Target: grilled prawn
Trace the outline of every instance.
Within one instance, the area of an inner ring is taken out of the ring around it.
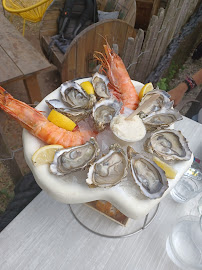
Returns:
[[[100,52],[96,52],[94,55],[95,58],[101,62],[102,68],[107,74],[108,77],[111,85],[114,89],[113,94],[119,99],[123,102],[123,106],[127,107],[133,110],[135,110],[138,106],[139,102],[139,98],[135,88],[133,84],[122,60],[110,47],[108,43],[104,46],[105,51],[105,55]]]
[[[59,127],[48,121],[46,117],[41,113],[35,109],[24,103],[18,100],[13,98],[6,90],[0,87],[0,108],[13,117],[17,121],[19,122],[22,127],[26,129],[32,134],[44,142],[48,144],[56,144],[63,145],[65,148],[69,147],[83,144],[95,135],[92,131],[67,131],[64,129]]]

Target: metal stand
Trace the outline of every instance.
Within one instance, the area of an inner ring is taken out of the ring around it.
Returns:
[[[83,204],[79,204],[69,205],[70,210],[72,214],[78,223],[86,229],[91,232],[97,235],[108,238],[122,238],[132,236],[142,231],[148,227],[154,219],[156,215],[159,208],[160,203],[159,203],[156,208],[155,208],[148,214],[143,218],[137,220],[129,219],[129,221],[125,227],[118,224],[97,212],[89,208]]]

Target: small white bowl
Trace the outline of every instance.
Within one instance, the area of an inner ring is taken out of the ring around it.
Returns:
[[[123,116],[126,118],[127,116],[122,115],[118,115],[118,116],[114,117],[111,122],[110,124],[110,128],[112,132],[115,136],[118,139],[124,142],[129,143],[133,143],[141,140],[145,137],[146,133],[146,129],[144,124],[143,123],[141,119],[140,119],[141,121],[140,122],[138,118],[137,127],[138,130],[140,128],[139,123],[141,126],[142,132],[142,136],[138,136],[138,138],[134,136],[134,138],[133,139],[129,139],[126,137],[120,136],[122,135],[117,134],[116,129],[115,131],[113,127],[117,121],[117,119],[119,116],[119,118]],[[129,124],[127,128],[125,127],[128,132],[130,129],[130,123],[133,121],[131,120],[125,120],[128,121],[128,125]],[[137,117],[139,117],[138,115]],[[133,127],[134,129],[134,126]]]

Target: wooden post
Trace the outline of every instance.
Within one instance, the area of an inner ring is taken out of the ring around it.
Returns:
[[[30,76],[26,78],[23,80],[24,82],[25,87],[28,95],[32,104],[34,104],[34,102],[39,102],[43,99],[42,98],[41,94],[40,89],[37,78],[37,77],[36,73],[35,75]]]

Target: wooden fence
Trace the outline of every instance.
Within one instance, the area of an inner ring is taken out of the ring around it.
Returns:
[[[124,49],[123,60],[127,68],[131,78],[144,83],[148,76],[157,65],[161,57],[164,55],[167,48],[172,39],[179,33],[182,27],[193,13],[196,7],[200,0],[170,0],[168,3],[166,8],[160,8],[157,16],[153,15],[151,19],[146,33],[141,29],[138,30],[136,38],[128,38]]]

